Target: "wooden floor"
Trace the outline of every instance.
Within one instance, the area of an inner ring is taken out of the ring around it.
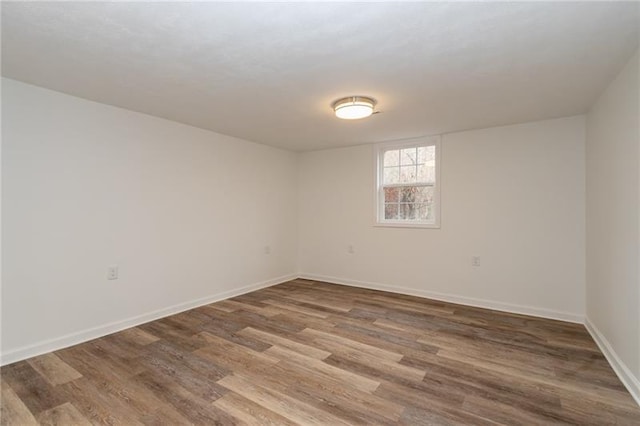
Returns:
[[[419,298],[308,281],[297,280],[196,309],[63,350],[2,367],[2,424],[27,425],[36,423],[70,425],[95,424],[254,424],[303,425],[382,424],[436,425],[445,424],[580,424],[640,424],[640,409],[628,394],[583,326],[437,302]]]

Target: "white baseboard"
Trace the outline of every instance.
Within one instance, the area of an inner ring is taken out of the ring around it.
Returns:
[[[0,355],[0,365],[5,365],[39,355],[58,350],[94,339],[155,320],[208,304],[292,280],[299,276],[295,274],[291,274],[244,286],[240,288],[218,293],[202,298],[182,303],[137,316],[58,337],[8,351]]]
[[[640,381],[631,371],[627,366],[619,357],[609,342],[594,324],[586,316],[585,321],[585,326],[615,372],[627,389],[638,405],[640,405]]]
[[[416,296],[441,301],[471,306],[506,312],[533,316],[564,321],[582,324],[585,318],[582,315],[540,308],[474,298],[411,288],[392,286],[384,284],[360,281],[329,276],[305,273],[300,273],[298,278],[327,282],[337,284],[384,291]]]

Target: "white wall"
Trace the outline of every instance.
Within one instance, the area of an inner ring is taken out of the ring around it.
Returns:
[[[244,286],[282,280],[296,271],[296,182],[297,158],[295,154],[114,107],[88,101],[3,78],[2,97],[2,221],[4,249],[2,259],[2,351],[3,363],[69,344],[215,298],[248,290]],[[119,264],[120,280],[106,281],[106,271],[109,264]],[[271,245],[271,255],[264,254],[264,245]]]
[[[587,284],[586,288],[587,304],[587,324],[596,333],[605,352],[609,352],[610,360],[640,402],[640,208],[640,154],[639,61],[637,51],[633,58],[599,98],[587,116],[586,172],[587,190]]]
[[[442,220],[440,229],[408,229],[373,227],[374,164],[372,147],[367,145],[305,153],[300,157],[299,234],[299,268],[303,276],[343,283],[374,287],[466,303],[581,322],[584,311],[585,253],[584,170],[584,116],[560,119],[444,135],[442,139]],[[481,256],[481,267],[471,266],[472,255]],[[352,244],[356,254],[349,254],[346,247]]]

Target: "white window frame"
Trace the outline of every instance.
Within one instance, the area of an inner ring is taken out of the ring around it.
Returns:
[[[440,210],[440,192],[441,183],[440,179],[441,171],[441,137],[438,135],[398,141],[381,143],[374,145],[374,171],[375,175],[374,202],[375,214],[374,226],[385,227],[416,228],[431,228],[435,229],[440,228]],[[384,152],[391,150],[415,147],[420,147],[423,146],[435,146],[435,169],[434,201],[433,212],[435,216],[433,223],[416,220],[410,220],[384,219],[384,197],[382,181],[384,166]]]

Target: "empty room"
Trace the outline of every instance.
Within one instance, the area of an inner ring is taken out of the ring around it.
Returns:
[[[1,222],[0,425],[551,425],[640,425],[640,2],[9,2],[1,2]]]

